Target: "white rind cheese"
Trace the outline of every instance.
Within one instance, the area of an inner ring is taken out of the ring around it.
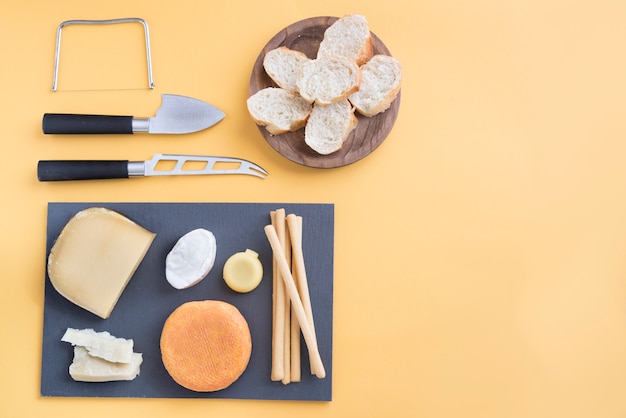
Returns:
[[[191,231],[181,237],[168,254],[166,258],[166,279],[175,289],[184,289],[192,286],[196,284],[206,277],[214,264],[217,248],[215,236],[209,231],[205,229],[200,228]]]
[[[117,212],[104,208],[95,207],[80,211],[67,223],[56,240],[50,252],[48,260],[48,275],[53,286],[66,299],[104,319],[109,317],[120,296],[150,247],[156,235]]]
[[[81,346],[85,348],[91,356],[98,357],[111,362],[124,363],[130,363],[133,356],[133,349],[134,343],[132,339],[116,338],[106,331],[101,332],[97,332],[92,329],[85,329],[81,330],[68,328],[62,338],[62,341],[70,343],[75,346]]]
[[[133,353],[130,363],[118,363],[110,362],[101,358],[92,356],[85,347],[75,345],[73,362],[69,367],[69,373],[73,380],[78,381],[89,382],[125,381],[132,380],[140,374],[140,366],[143,361],[142,353]]]

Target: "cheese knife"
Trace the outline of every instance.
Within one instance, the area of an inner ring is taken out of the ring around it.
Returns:
[[[141,132],[152,134],[185,134],[199,131],[209,128],[223,119],[225,115],[222,111],[210,104],[197,99],[178,95],[162,94],[162,103],[155,116],[148,118],[139,118],[131,116],[120,116],[81,114],[47,113],[43,116],[42,127],[44,134],[131,134]]]
[[[38,180],[42,182],[47,181],[85,180],[127,178],[141,176],[199,175],[243,174],[264,178],[269,174],[264,169],[253,163],[243,159],[227,157],[164,154],[155,154],[150,160],[144,161],[112,160],[40,160],[37,168]]]

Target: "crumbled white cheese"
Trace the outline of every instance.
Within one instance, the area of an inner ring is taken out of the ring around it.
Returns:
[[[98,357],[111,362],[127,363],[131,362],[134,343],[132,339],[116,338],[106,331],[101,332],[97,332],[92,329],[84,329],[80,330],[71,328],[68,328],[62,338],[62,341],[70,343],[75,346],[81,346],[85,348],[91,356]]]
[[[69,374],[75,381],[92,382],[101,382],[127,380],[132,380],[139,375],[140,370],[140,366],[143,360],[141,353],[133,353],[130,363],[120,363],[112,362],[90,355],[88,351],[85,347],[75,346],[73,362],[69,367]]]

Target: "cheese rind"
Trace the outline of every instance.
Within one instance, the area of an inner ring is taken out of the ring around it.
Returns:
[[[48,274],[52,285],[66,299],[104,319],[108,318],[126,286],[144,257],[156,235],[117,212],[102,207],[93,207],[81,211],[74,215],[65,226],[54,243],[48,258]]]
[[[118,338],[113,336],[107,331],[97,332],[92,329],[84,329],[80,330],[71,328],[68,328],[62,338],[62,341],[70,343],[75,346],[81,346],[85,348],[92,357],[98,357],[111,362],[124,363],[131,363],[133,356],[133,351],[134,341],[131,339]]]
[[[132,380],[140,374],[140,366],[143,361],[142,353],[133,353],[130,363],[117,363],[108,361],[98,357],[91,356],[86,348],[81,346],[74,346],[74,358],[72,363],[69,367],[69,373],[73,380],[77,381],[90,382],[125,381]]]

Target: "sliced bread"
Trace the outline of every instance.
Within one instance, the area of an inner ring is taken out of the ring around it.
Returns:
[[[367,117],[371,117],[388,109],[400,90],[402,75],[402,70],[399,61],[391,56],[383,55],[376,55],[361,67],[362,80],[358,91],[349,96],[350,101],[355,107],[358,112]]]
[[[360,66],[369,60],[373,54],[373,45],[372,38],[367,20],[364,15],[352,14],[340,18],[325,30],[324,36],[320,44],[317,57],[337,56],[341,56],[355,62]]]
[[[356,128],[358,121],[354,113],[354,109],[347,99],[342,101],[325,106],[315,104],[305,128],[305,143],[316,152],[323,155],[327,155],[335,152],[341,149],[343,143],[352,130]]]
[[[303,64],[297,82],[298,89],[301,96],[308,102],[323,105],[339,102],[345,99],[359,88],[361,77],[360,70],[356,63],[341,57],[332,56],[311,60]]]
[[[248,110],[253,119],[257,124],[265,127],[269,133],[276,135],[291,131],[296,131],[304,126],[312,110],[312,105],[304,99],[298,94],[284,89],[275,87],[268,87],[258,91],[247,99],[247,104]]]
[[[303,63],[310,60],[304,53],[281,46],[281,47],[271,50],[266,53],[263,61],[263,65],[266,72],[275,83],[280,87],[296,93],[298,89],[296,81],[301,67]]]

